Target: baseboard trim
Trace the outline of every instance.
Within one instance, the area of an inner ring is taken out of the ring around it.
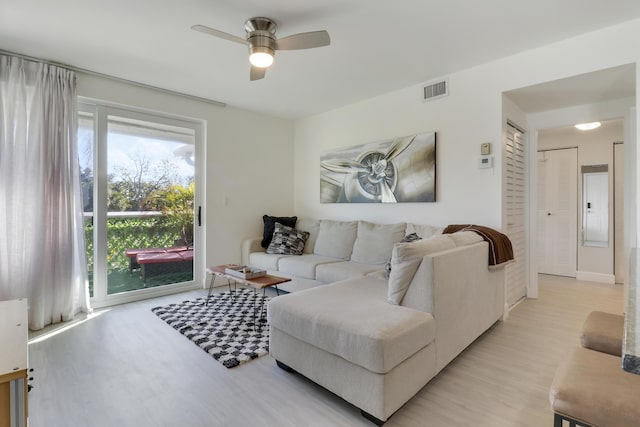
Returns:
[[[606,274],[590,272],[576,271],[576,279],[579,280],[589,281],[610,284],[615,284],[615,275],[611,274]]]

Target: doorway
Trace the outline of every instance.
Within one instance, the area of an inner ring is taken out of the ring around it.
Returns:
[[[538,228],[538,272],[548,274],[572,277],[576,277],[577,265],[577,197],[578,189],[577,176],[578,152],[577,148],[568,148],[564,149],[542,150],[538,152],[538,210],[537,214]]]
[[[121,303],[195,288],[202,280],[198,271],[202,228],[199,222],[201,191],[198,157],[201,135],[201,124],[187,120],[104,105],[81,102],[79,110],[78,148],[81,169],[90,293],[94,307]]]
[[[538,160],[536,167],[538,176],[537,243],[536,251],[538,263],[537,272],[572,277],[582,280],[613,284],[620,279],[624,280],[624,253],[623,239],[615,235],[621,235],[623,228],[623,177],[621,144],[617,143],[623,139],[623,119],[601,120],[601,126],[592,130],[584,131],[578,130],[572,125],[538,131]],[[559,204],[563,200],[576,208],[573,212],[561,225],[553,225],[553,211],[547,207],[555,197],[554,192],[558,191],[566,180],[569,170],[572,178],[571,192],[560,197]],[[557,252],[551,241],[565,238],[565,250]],[[558,166],[553,166],[557,156],[565,157]],[[619,277],[616,277],[615,259],[621,262],[617,268]],[[564,267],[557,265],[560,260]],[[545,237],[550,232],[552,237]],[[616,155],[618,166],[616,170]]]

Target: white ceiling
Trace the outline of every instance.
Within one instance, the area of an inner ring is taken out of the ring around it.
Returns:
[[[635,96],[636,80],[636,68],[634,63],[583,74],[514,90],[504,93],[526,113],[533,113],[552,110],[567,107],[592,103],[596,103]]]
[[[1,0],[0,5],[0,50],[41,58],[154,86],[227,103],[232,106],[292,119],[308,116],[422,82],[518,52],[640,17],[640,0],[535,0],[402,0],[392,1],[352,0],[269,0],[55,0]],[[312,50],[279,52],[265,79],[250,83],[246,47],[190,30],[192,24],[202,24],[244,37],[243,23],[252,16],[265,16],[277,21],[279,37],[301,32],[326,29],[331,35],[331,46]]]
[[[557,138],[555,139],[570,138],[579,135],[585,135],[590,132],[595,133],[615,131],[623,132],[624,123],[623,119],[614,119],[612,120],[601,121],[601,127],[591,131],[582,131],[575,128],[575,126],[566,126],[557,128],[543,129],[539,131],[539,138]],[[603,140],[602,143],[610,143],[613,141]]]

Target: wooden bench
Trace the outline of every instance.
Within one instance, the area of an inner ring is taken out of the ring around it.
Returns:
[[[136,249],[127,250],[126,254],[130,261],[130,271],[136,268],[141,268],[143,284],[145,284],[148,278],[156,275],[168,273],[184,273],[193,272],[193,249],[185,247],[152,248]]]
[[[169,247],[162,247],[142,248],[126,249],[125,254],[129,260],[129,270],[131,274],[134,269],[140,269],[141,265],[137,261],[137,256],[140,254],[167,253],[168,252],[180,252],[193,249],[193,246],[173,246]]]

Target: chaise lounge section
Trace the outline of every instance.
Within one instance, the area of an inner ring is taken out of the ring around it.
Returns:
[[[504,279],[503,268],[488,268],[489,245],[473,232],[464,231],[450,235],[437,235],[417,242],[391,244],[391,273],[383,269],[272,299],[268,307],[268,319],[270,327],[270,352],[280,367],[298,372],[359,408],[369,420],[381,425],[473,341],[504,316]]]

